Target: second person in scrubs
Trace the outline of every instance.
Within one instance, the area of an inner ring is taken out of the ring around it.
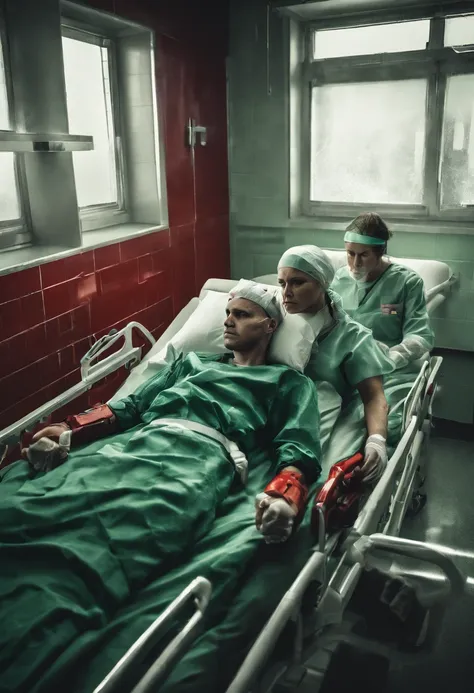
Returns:
[[[392,234],[381,217],[375,213],[364,213],[355,218],[347,228],[344,240],[347,257],[347,265],[337,271],[331,287],[341,298],[344,309],[350,316],[372,331],[373,335],[393,363],[394,372],[384,380],[384,388],[390,408],[389,425],[390,439],[399,436],[402,423],[402,405],[420,369],[418,360],[433,348],[434,337],[426,307],[423,281],[415,271],[391,261],[386,255],[388,241]]]
[[[382,376],[392,369],[392,365],[375,342],[370,331],[349,317],[342,308],[339,297],[328,288],[335,274],[333,267],[327,255],[317,246],[305,245],[291,248],[284,253],[278,264],[278,280],[282,290],[283,305],[288,313],[301,314],[311,325],[316,335],[310,361],[304,373],[318,385],[321,421],[321,438],[324,452],[323,461],[323,478],[332,464],[352,455],[361,448],[365,450],[363,472],[366,480],[375,479],[382,472],[387,460],[386,442],[387,406],[382,384]]]

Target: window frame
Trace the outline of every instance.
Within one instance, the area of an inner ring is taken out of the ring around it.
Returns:
[[[73,20],[66,17],[61,17],[61,36],[90,43],[107,49],[108,53],[111,105],[114,134],[114,147],[117,193],[117,202],[97,204],[82,207],[78,206],[78,211],[81,223],[82,232],[92,231],[112,225],[130,222],[127,206],[128,201],[127,190],[127,173],[123,147],[123,123],[117,65],[117,48],[113,37],[90,25]]]
[[[406,221],[427,220],[467,222],[474,220],[474,208],[441,207],[441,150],[447,80],[451,76],[463,74],[474,74],[474,52],[458,54],[450,47],[444,47],[444,35],[445,19],[469,13],[446,13],[443,17],[424,12],[410,16],[398,14],[375,14],[370,20],[364,16],[306,22],[300,31],[300,39],[303,43],[303,62],[301,74],[301,152],[302,213],[307,216],[336,220],[354,216],[370,208],[375,209],[386,218]],[[311,148],[307,145],[311,137],[311,104],[313,87],[339,83],[353,84],[358,82],[406,80],[412,78],[427,78],[427,86],[423,186],[423,200],[421,205],[334,202],[311,200]],[[428,18],[430,22],[429,40],[426,49],[422,50],[319,59],[314,59],[313,42],[314,32],[323,29],[347,28],[372,24],[382,24]]]
[[[0,251],[18,248],[31,242],[32,237],[31,230],[31,222],[29,211],[25,169],[24,164],[24,155],[13,152],[15,181],[19,208],[19,217],[6,220],[0,220]],[[2,54],[5,76],[5,83],[9,120],[9,130],[13,131],[12,124],[14,120],[14,108],[13,83],[8,50],[8,42],[4,18],[0,7],[0,50]]]

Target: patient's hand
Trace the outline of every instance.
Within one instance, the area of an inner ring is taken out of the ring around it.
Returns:
[[[61,423],[48,426],[35,433],[29,447],[22,449],[22,455],[29,463],[34,472],[41,471],[45,472],[50,471],[64,462],[68,456],[71,444],[71,437],[72,433],[66,423]]]
[[[61,434],[65,431],[69,430],[69,427],[64,422],[56,424],[52,424],[38,431],[33,435],[31,440],[31,444],[35,443],[42,438],[48,438],[56,442],[58,442]],[[24,459],[28,459],[28,453],[27,455],[28,448],[22,448],[22,455]]]
[[[283,498],[273,497],[265,493],[261,493],[256,496],[255,502],[256,512],[255,522],[257,530],[262,533],[266,543],[280,543],[286,541],[291,534],[297,513],[297,509],[291,504]]]

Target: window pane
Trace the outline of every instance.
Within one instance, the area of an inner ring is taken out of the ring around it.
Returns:
[[[94,151],[74,152],[73,157],[77,194],[79,207],[117,202],[117,183],[115,157],[115,137],[112,112],[108,50],[100,46],[78,40],[63,37],[63,49],[69,128],[71,133],[76,134],[92,135],[94,139]]]
[[[8,108],[7,91],[6,86],[5,69],[3,57],[3,50],[1,40],[0,42],[0,129],[4,129],[6,130],[10,128]]]
[[[314,59],[398,52],[425,49],[429,39],[430,21],[425,20],[347,28],[343,29],[316,31],[314,35]]]
[[[15,163],[14,154],[9,152],[2,152],[0,155],[0,222],[5,221],[19,219],[20,213],[18,195],[15,172]],[[0,41],[0,129],[10,129],[5,73],[2,45]]]
[[[15,220],[20,218],[20,213],[14,163],[14,154],[9,152],[0,152],[0,221]]]
[[[447,18],[445,24],[445,29],[444,46],[457,46],[470,44],[474,44],[474,16],[462,16],[464,17]]]
[[[474,75],[448,76],[444,118],[441,175],[441,204],[446,207],[474,205]]]
[[[314,87],[312,95],[311,162],[311,199],[316,201],[366,203],[421,204],[423,199],[423,176],[425,125],[426,80],[413,80],[372,83],[342,84]]]

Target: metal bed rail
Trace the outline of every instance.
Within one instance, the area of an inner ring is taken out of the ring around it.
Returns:
[[[129,649],[105,678],[95,689],[93,693],[123,693],[125,682],[133,668],[140,663],[157,644],[173,621],[193,599],[196,609],[192,617],[179,633],[174,637],[142,678],[134,687],[132,693],[145,693],[145,691],[156,690],[166,679],[177,660],[184,654],[200,632],[205,611],[209,603],[212,591],[211,583],[203,577],[197,577],[182,592],[152,624]]]
[[[423,434],[417,430],[418,419],[414,416],[396,452],[392,457],[385,473],[372,493],[343,546],[345,550],[321,597],[311,621],[312,632],[316,635],[331,626],[342,624],[343,614],[357,585],[360,576],[366,565],[369,554],[374,551],[391,553],[429,563],[440,569],[445,575],[450,588],[450,595],[456,598],[464,594],[466,581],[449,554],[439,547],[390,535],[385,532],[399,529],[412,485]],[[306,590],[323,570],[323,560],[327,557],[316,551],[279,604],[252,647],[226,693],[249,693],[261,674],[263,666],[268,660],[285,625],[297,614]],[[400,494],[392,502],[392,514],[382,533],[372,533],[382,519],[386,508],[390,501],[392,485],[401,466],[405,461],[408,470],[399,483]],[[291,667],[300,668],[310,655],[309,651],[301,654],[300,660],[279,667],[279,677]],[[309,647],[312,655],[317,645],[317,640]],[[405,498],[402,491],[402,483],[405,484]],[[340,638],[340,633],[330,637]]]
[[[133,346],[132,336],[133,328],[137,330],[153,345],[155,340],[149,331],[138,322],[130,322],[120,330],[113,330],[95,342],[81,360],[81,381],[64,392],[31,412],[19,420],[0,431],[0,445],[5,444],[16,443],[24,432],[29,430],[35,425],[45,420],[52,413],[91,389],[92,386],[121,367],[125,366],[134,367],[141,359],[142,348]],[[98,357],[123,338],[124,341],[120,349],[101,360],[97,361]]]

